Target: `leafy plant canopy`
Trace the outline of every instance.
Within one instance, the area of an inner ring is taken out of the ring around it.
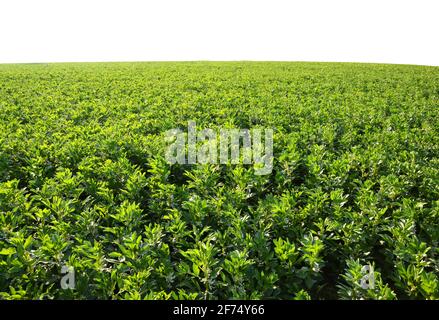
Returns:
[[[108,63],[28,65],[0,65],[0,299],[439,299],[439,175],[439,68],[422,66],[326,63],[236,62],[195,62],[191,63]],[[198,128],[269,128],[274,130],[273,171],[267,175],[256,175],[251,164],[169,164],[164,160],[165,131],[175,128],[185,129],[189,120],[196,121]],[[63,265],[75,271],[75,287],[66,289],[60,286]],[[363,288],[364,266],[373,273],[374,286]]]

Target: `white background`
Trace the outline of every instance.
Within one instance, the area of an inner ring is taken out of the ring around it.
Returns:
[[[352,61],[439,65],[439,0],[306,0],[302,1],[284,0],[161,0],[151,1],[121,0],[117,1],[71,0],[0,0],[0,62],[114,61],[189,60],[279,60],[302,61]]]

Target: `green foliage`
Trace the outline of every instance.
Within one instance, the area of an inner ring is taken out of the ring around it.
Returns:
[[[439,299],[439,125],[439,69],[435,67],[359,64],[238,62],[234,63],[196,62],[192,63],[134,63],[19,65],[0,65],[0,299]],[[186,129],[188,120],[194,120],[199,128],[272,128],[274,132],[274,165],[271,175],[257,176],[250,165],[170,165],[164,161],[165,131],[174,128]],[[74,267],[75,289],[61,289],[62,266]],[[364,265],[373,270],[374,286],[363,289]]]

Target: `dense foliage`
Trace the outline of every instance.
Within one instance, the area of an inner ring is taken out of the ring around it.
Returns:
[[[439,67],[360,64],[235,62],[231,63],[196,62],[192,63],[137,63],[0,65],[0,299],[67,299],[251,299],[439,299],[439,175]],[[186,128],[188,119],[196,121],[199,128],[274,128],[274,168],[270,175],[256,176],[251,165],[169,165],[164,160],[164,131],[173,128]],[[64,264],[75,268],[76,288],[64,290],[60,287],[61,269]],[[361,287],[362,268],[366,265],[374,268],[375,286],[366,290]]]

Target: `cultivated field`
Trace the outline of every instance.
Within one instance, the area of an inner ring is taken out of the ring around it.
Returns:
[[[104,63],[0,65],[0,299],[320,299],[439,299],[439,67],[367,64],[244,62],[184,62],[178,63]],[[197,129],[249,128],[273,129],[273,168],[269,174],[257,175],[252,164],[170,164],[165,161],[165,131],[176,128],[187,131],[188,121],[196,122]]]

